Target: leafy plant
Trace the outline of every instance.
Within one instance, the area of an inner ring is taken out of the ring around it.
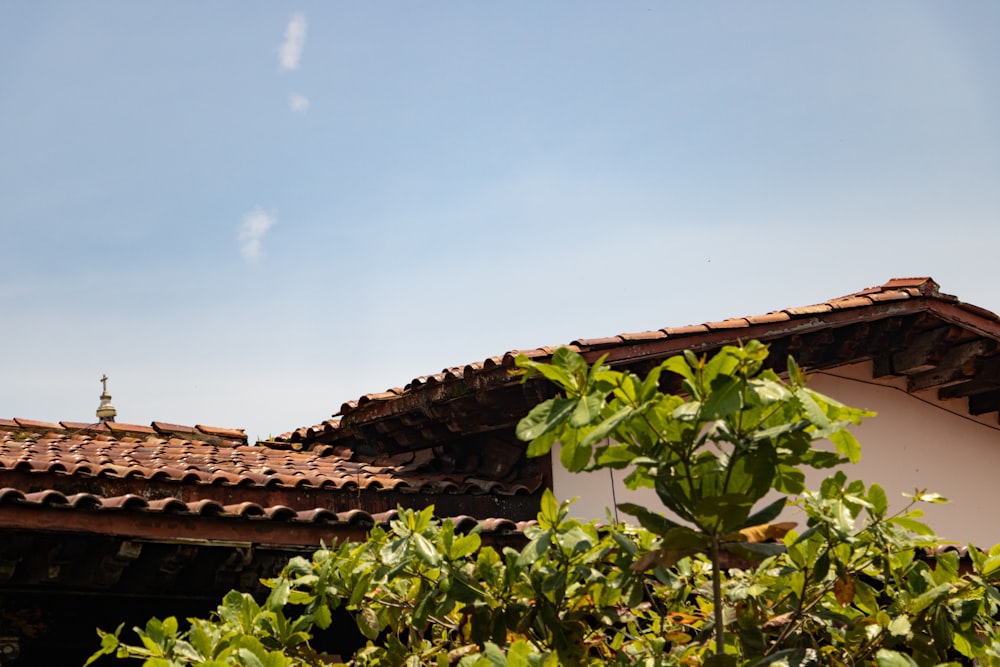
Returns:
[[[689,352],[666,360],[642,380],[632,373],[612,370],[599,361],[590,368],[580,356],[567,348],[559,348],[548,365],[520,357],[517,364],[529,375],[542,374],[566,393],[536,406],[518,426],[517,437],[529,441],[529,455],[546,454],[557,440],[561,445],[560,460],[571,472],[599,468],[632,468],[624,483],[630,488],[651,487],[679,521],[633,503],[618,506],[660,537],[659,547],[643,564],[669,567],[682,558],[707,552],[713,564],[713,589],[717,659],[712,664],[729,664],[725,656],[724,617],[721,586],[721,552],[728,551],[742,556],[773,555],[782,548],[765,540],[781,537],[789,526],[773,523],[786,505],[784,496],[755,511],[754,507],[772,488],[785,494],[804,491],[802,467],[826,468],[860,458],[860,447],[846,428],[868,414],[844,406],[805,387],[804,379],[793,359],[788,363],[790,382],[786,384],[772,371],[764,368],[767,346],[753,340],[744,347],[727,346],[708,361]],[[664,371],[680,374],[686,397],[661,393],[658,380]],[[835,453],[813,447],[814,440],[830,439],[836,446]]]
[[[141,644],[124,643],[120,631],[101,634],[102,645],[90,662],[108,654],[157,667],[236,665],[330,665],[334,660],[316,648],[316,634],[346,610],[368,643],[342,664],[354,666],[458,665],[462,667],[601,665],[877,666],[1000,665],[1000,645],[994,620],[1000,604],[1000,547],[985,553],[970,547],[967,567],[951,552],[930,560],[919,556],[937,539],[920,520],[920,503],[944,501],[933,493],[917,492],[899,511],[892,511],[884,490],[833,471],[815,492],[804,490],[804,468],[827,468],[858,460],[861,449],[846,427],[869,415],[807,389],[802,371],[789,359],[787,383],[765,367],[766,346],[753,342],[702,359],[689,354],[667,360],[644,378],[597,363],[590,367],[570,349],[559,349],[548,364],[518,359],[526,375],[542,375],[558,385],[561,395],[537,406],[516,428],[532,456],[544,455],[559,441],[561,461],[571,470],[626,469],[629,487],[653,487],[664,508],[620,505],[641,524],[599,526],[570,518],[570,507],[545,492],[536,525],[526,530],[523,549],[483,547],[478,531],[460,534],[451,523],[433,520],[433,510],[401,511],[386,529],[375,527],[365,542],[341,544],[289,562],[261,605],[245,594],[229,592],[211,620],[190,619],[186,630],[172,617],[135,629]],[[797,505],[808,521],[801,531],[779,518],[789,501]],[[660,390],[663,372],[680,375],[683,393],[675,395]]]

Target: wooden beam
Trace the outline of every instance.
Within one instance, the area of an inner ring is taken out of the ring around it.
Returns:
[[[944,326],[908,336],[907,346],[892,355],[892,368],[894,373],[898,375],[910,375],[921,372],[932,370],[944,353],[944,346],[953,329],[951,326]]]
[[[982,356],[996,351],[997,345],[993,340],[979,339],[955,346],[947,350],[936,366],[929,371],[908,376],[907,383],[909,393],[953,383],[974,377],[978,359]]]
[[[1000,355],[979,360],[973,379],[941,388],[938,393],[939,399],[944,400],[965,397],[989,392],[1000,389]]]
[[[974,415],[979,415],[1000,410],[1000,390],[986,393],[978,394],[969,397],[969,412]]]

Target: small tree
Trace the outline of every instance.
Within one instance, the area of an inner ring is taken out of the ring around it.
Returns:
[[[891,513],[882,487],[849,481],[841,471],[828,477],[817,492],[805,492],[803,467],[824,468],[859,459],[860,447],[845,427],[867,415],[806,388],[803,375],[790,359],[788,383],[764,367],[766,347],[753,341],[742,347],[727,347],[707,361],[689,354],[667,360],[644,378],[596,364],[589,367],[579,355],[563,347],[547,365],[519,358],[526,375],[542,374],[564,393],[536,407],[517,427],[532,456],[546,454],[558,440],[561,460],[570,470],[629,469],[627,485],[652,487],[672,516],[633,503],[619,506],[642,525],[599,527],[569,518],[569,508],[545,492],[537,525],[526,530],[523,550],[483,548],[476,530],[464,535],[432,518],[432,510],[403,511],[387,530],[375,527],[368,542],[344,544],[289,562],[262,605],[243,593],[229,593],[212,620],[193,619],[183,632],[175,619],[153,620],[137,632],[143,645],[123,644],[118,633],[102,633],[102,647],[90,661],[107,654],[140,659],[152,667],[195,665],[330,665],[311,645],[316,628],[329,628],[334,608],[348,609],[370,643],[348,659],[348,665],[459,665],[463,667],[591,665],[875,665],[879,667],[957,665],[953,658],[1000,666],[1000,648],[993,619],[999,605],[1000,549],[985,553],[970,548],[972,572],[963,574],[953,553],[927,564],[916,550],[935,541],[914,505],[943,499],[918,492],[900,512]],[[778,519],[789,495],[797,495],[809,522],[801,533]],[[681,375],[683,395],[662,393],[659,380],[664,371]],[[758,560],[756,567],[725,568],[725,557]],[[832,450],[815,446],[822,438],[833,442]]]
[[[802,467],[827,468],[860,458],[860,447],[845,426],[858,423],[867,413],[844,406],[805,387],[804,380],[794,360],[789,359],[789,383],[783,383],[774,372],[763,368],[768,348],[754,340],[743,347],[726,346],[710,360],[700,359],[690,352],[664,361],[642,380],[632,373],[612,370],[599,361],[590,368],[577,353],[561,347],[548,365],[521,358],[517,362],[529,375],[542,374],[566,394],[538,405],[517,427],[518,438],[530,441],[529,455],[546,454],[557,440],[561,445],[560,461],[572,472],[602,468],[632,468],[624,483],[630,488],[653,487],[663,504],[686,524],[644,507],[628,503],[618,506],[660,537],[660,546],[643,563],[670,567],[683,557],[707,552],[713,565],[716,657],[705,664],[728,664],[733,661],[725,657],[724,610],[721,587],[721,552],[726,551],[745,556],[777,554],[783,547],[764,540],[783,537],[790,525],[770,523],[783,511],[787,499],[782,496],[755,512],[754,507],[772,488],[786,495],[804,491]],[[685,397],[661,393],[658,380],[665,370],[682,375]],[[836,453],[813,447],[814,440],[831,439],[837,448]]]

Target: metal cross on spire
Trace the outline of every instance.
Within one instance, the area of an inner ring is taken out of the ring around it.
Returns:
[[[103,374],[101,379],[103,391],[100,397],[100,404],[96,411],[96,415],[101,423],[114,421],[117,414],[117,410],[111,403],[111,396],[107,390],[107,384],[108,378],[106,374]]]

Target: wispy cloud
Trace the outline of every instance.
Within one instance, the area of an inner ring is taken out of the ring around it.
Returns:
[[[286,71],[299,69],[307,31],[307,23],[304,15],[300,13],[295,13],[290,16],[289,22],[285,30],[285,40],[279,48],[279,62],[281,69]]]
[[[242,256],[249,261],[257,260],[261,255],[261,244],[263,238],[267,231],[278,221],[274,213],[266,212],[259,206],[244,214],[240,227],[238,237]]]
[[[289,105],[290,109],[296,112],[304,112],[310,108],[310,100],[304,95],[297,93],[292,93],[289,97]]]

